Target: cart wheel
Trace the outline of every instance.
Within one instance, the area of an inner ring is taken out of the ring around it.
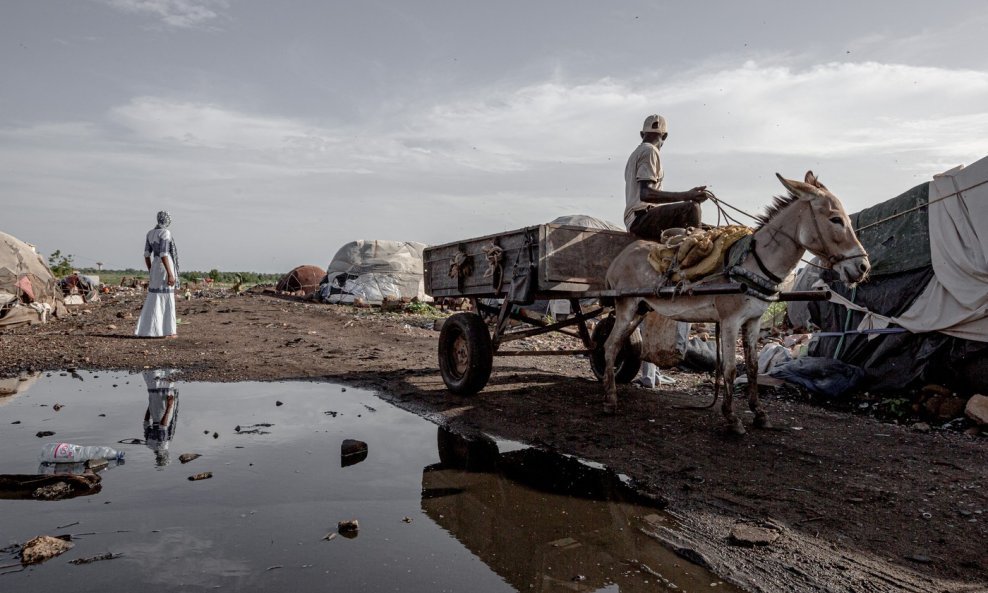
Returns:
[[[628,383],[635,378],[639,371],[641,363],[641,351],[642,339],[640,333],[635,331],[625,341],[617,356],[615,363],[615,379],[617,383],[622,384]],[[592,341],[596,345],[590,357],[592,371],[598,380],[603,380],[605,370],[604,349],[604,344],[614,324],[614,317],[607,317],[596,324],[592,334]]]
[[[439,338],[438,354],[440,371],[444,382],[450,391],[459,395],[471,395],[481,391],[488,381],[492,370],[493,352],[490,335],[487,326],[479,315],[474,313],[458,313],[448,318],[442,327]]]

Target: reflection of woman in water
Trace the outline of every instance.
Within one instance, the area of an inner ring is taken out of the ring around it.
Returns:
[[[179,393],[170,377],[170,372],[162,370],[145,371],[143,375],[147,385],[148,397],[148,408],[144,418],[144,429],[145,443],[155,454],[155,462],[157,466],[163,466],[169,464],[168,444],[174,436],[177,425],[178,397]]]

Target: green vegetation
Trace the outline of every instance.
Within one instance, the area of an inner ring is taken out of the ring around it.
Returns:
[[[73,269],[73,256],[69,254],[62,254],[60,250],[56,250],[48,256],[48,265],[54,275],[59,278],[69,275]]]
[[[244,285],[276,283],[283,274],[269,274],[253,272],[224,272],[214,269],[209,272],[197,271],[181,271],[180,276],[183,283],[195,284],[202,278],[212,278],[215,285],[228,284],[234,284],[239,281]],[[102,283],[108,285],[118,285],[123,277],[145,280],[148,274],[147,269],[137,269],[131,268],[119,270],[114,270],[90,268],[79,268],[80,273],[99,276]]]
[[[430,316],[436,317],[443,316],[445,314],[430,303],[414,300],[404,306],[403,311],[406,313]]]
[[[761,323],[764,328],[764,326],[777,327],[783,325],[787,311],[786,302],[782,301],[770,303],[761,318]]]

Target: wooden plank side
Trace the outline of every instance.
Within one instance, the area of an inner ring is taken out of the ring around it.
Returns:
[[[509,288],[512,272],[516,261],[528,261],[528,251],[525,244],[529,239],[535,243],[532,258],[537,257],[538,249],[538,227],[534,226],[512,231],[425,248],[424,255],[425,292],[433,298],[442,297],[493,297],[505,294]],[[489,246],[495,241],[505,251],[502,262],[503,280],[500,292],[494,285],[493,277],[484,277],[490,267],[484,248]],[[449,276],[451,264],[461,252],[472,261],[472,268],[469,274],[461,279]]]
[[[534,242],[532,257],[537,259],[538,271],[538,292],[541,298],[556,298],[555,293],[571,296],[590,290],[602,290],[607,269],[611,261],[633,238],[625,232],[555,224],[545,224],[426,248],[424,254],[426,293],[433,297],[497,297],[507,293],[515,263],[529,261],[527,242]],[[483,249],[495,242],[505,251],[502,265],[504,278],[500,292],[496,290],[491,277],[484,277],[490,267]],[[461,282],[449,275],[451,263],[461,253],[472,259],[473,269]]]
[[[540,288],[544,290],[579,290],[579,285],[585,290],[603,290],[606,273],[611,262],[634,238],[626,232],[609,230],[593,229],[564,225],[548,224],[544,226],[542,260],[540,264]]]

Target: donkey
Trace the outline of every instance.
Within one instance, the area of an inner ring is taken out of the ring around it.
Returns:
[[[736,374],[735,346],[738,333],[742,329],[745,364],[748,376],[748,399],[755,427],[770,428],[771,424],[759,401],[756,379],[757,355],[755,349],[760,319],[769,302],[753,294],[757,291],[768,297],[796,266],[805,251],[813,253],[835,271],[843,282],[853,285],[865,280],[870,270],[869,258],[854,232],[842,204],[817,178],[812,171],[808,171],[803,182],[777,177],[789,192],[787,197],[776,197],[774,202],[760,218],[746,255],[730,277],[752,288],[747,294],[711,295],[684,295],[671,300],[651,296],[619,296],[615,298],[615,323],[604,345],[605,363],[605,411],[614,412],[617,404],[615,361],[621,345],[639,325],[649,309],[682,322],[717,322],[719,329],[717,337],[721,374],[726,383],[722,411],[732,432],[744,435],[745,428],[733,409],[733,385]],[[665,280],[646,260],[655,242],[639,240],[628,245],[612,262],[606,275],[607,286],[619,294],[623,291],[641,294],[642,288],[659,287]]]

